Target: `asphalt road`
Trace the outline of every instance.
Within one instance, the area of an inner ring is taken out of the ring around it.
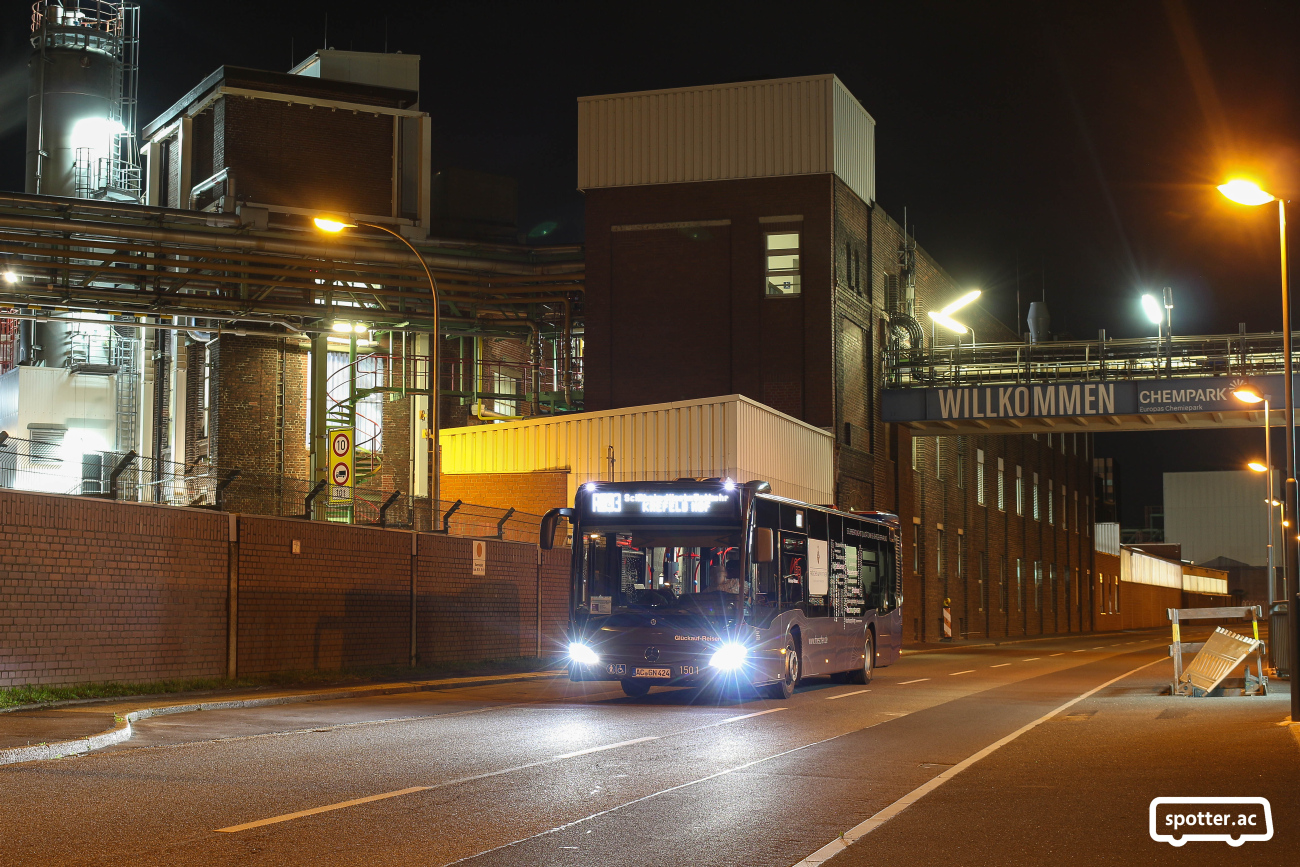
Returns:
[[[1170,672],[1162,633],[1060,639],[905,656],[864,687],[809,680],[790,702],[726,699],[681,689],[657,689],[644,699],[627,699],[615,684],[546,681],[245,710],[211,711],[144,720],[129,743],[87,756],[0,768],[0,864],[215,864],[742,865],[792,867],[886,808],[1029,724],[1042,721],[938,786],[837,854],[831,865],[1073,864],[1300,864],[1300,743],[1289,725],[1286,685],[1266,698],[1184,699],[1158,695]],[[1152,797],[1265,796],[1273,805],[1274,839],[1233,848],[1218,842],[1192,842],[1179,849],[1149,839],[1147,809]],[[1063,705],[1111,683],[1058,713]]]

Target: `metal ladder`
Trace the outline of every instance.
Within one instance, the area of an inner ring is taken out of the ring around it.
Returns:
[[[125,452],[135,447],[137,431],[137,411],[139,371],[137,365],[138,338],[122,336],[115,326],[111,341],[111,363],[117,366],[115,407],[116,413],[116,446],[118,451]]]

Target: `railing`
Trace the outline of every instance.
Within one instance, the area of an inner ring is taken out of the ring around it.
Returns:
[[[139,456],[134,452],[83,450],[62,431],[41,440],[12,437],[0,431],[0,488],[111,499],[118,501],[218,509],[241,513],[404,528],[462,536],[488,536],[514,541],[536,541],[540,526],[540,516],[511,509],[442,501],[433,509],[428,498],[412,498],[408,493],[374,484],[363,484],[353,490],[352,501],[332,501],[326,488],[305,479],[211,466],[203,462],[187,464]]]
[[[1234,375],[1243,376],[1280,372],[1283,368],[1282,337],[1281,333],[1178,337],[1168,342],[1151,338],[1111,340],[947,346],[926,350],[890,349],[885,352],[885,387],[890,388],[957,386],[1053,381],[1098,381]]]

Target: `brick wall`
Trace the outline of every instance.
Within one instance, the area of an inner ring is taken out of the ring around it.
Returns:
[[[462,500],[468,503],[502,509],[514,508],[519,511],[540,516],[550,509],[569,505],[568,471],[559,470],[522,473],[446,474],[441,477],[441,496],[444,501]]]
[[[348,213],[387,215],[392,213],[393,120],[390,116],[289,104],[273,100],[224,97],[221,152],[226,164],[235,173],[239,197],[248,201]]]
[[[407,664],[410,653],[410,615],[414,574],[418,631],[417,655],[422,663],[457,662],[536,655],[540,632],[542,653],[551,654],[562,646],[568,608],[568,548],[542,552],[533,544],[486,540],[486,575],[473,576],[471,539],[418,533],[418,557],[412,562],[412,532],[238,515],[237,542],[230,542],[231,514],[110,502],[93,499],[0,490],[0,686],[221,676],[227,673],[229,588],[232,565],[236,574],[236,662],[239,675]]]
[[[410,533],[271,518],[242,516],[239,520],[238,671],[246,675],[288,670],[322,670],[400,664],[409,660]],[[292,551],[297,540],[300,553]]]
[[[114,680],[135,681],[180,677],[220,676],[225,672],[228,515],[202,511],[110,502],[86,498],[0,491],[0,687],[30,683],[57,684]]]

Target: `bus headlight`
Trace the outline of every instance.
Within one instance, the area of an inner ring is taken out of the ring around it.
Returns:
[[[737,669],[744,664],[748,654],[748,649],[745,645],[733,642],[721,645],[713,654],[710,661],[710,665],[715,668],[726,671]]]
[[[568,655],[571,661],[584,665],[589,665],[599,663],[599,656],[589,647],[583,644],[576,642],[571,642],[568,648]]]

